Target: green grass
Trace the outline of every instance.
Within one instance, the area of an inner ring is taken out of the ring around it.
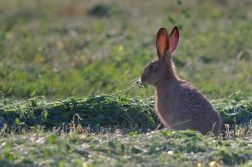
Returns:
[[[69,127],[79,124],[90,129],[95,132],[99,132],[100,127],[114,130],[118,128],[140,133],[143,132],[149,132],[150,130],[154,130],[158,127],[160,123],[154,111],[154,99],[152,98],[144,99],[139,97],[131,98],[126,97],[119,94],[113,95],[105,95],[81,97],[74,97],[64,100],[59,100],[52,102],[47,102],[41,98],[36,98],[20,101],[3,98],[0,103],[0,113],[2,128],[4,124],[8,125],[9,132],[13,131],[13,126],[19,125],[24,129],[33,129],[38,125],[43,126],[46,131],[50,131],[55,127],[60,127],[64,130],[68,131]],[[211,102],[221,115],[223,127],[222,126],[223,132],[225,129],[224,125],[227,124],[233,129],[237,129],[236,125],[247,126],[251,124],[250,120],[252,119],[252,100],[237,100],[237,96],[233,96],[226,99],[213,101]]]
[[[0,52],[1,56],[0,67],[0,88],[7,97],[22,99],[37,96],[45,96],[49,99],[66,98],[70,96],[86,96],[92,94],[108,94],[113,93],[117,90],[122,90],[130,86],[140,75],[147,63],[156,58],[155,35],[160,27],[165,27],[170,31],[177,24],[180,29],[180,45],[174,56],[174,60],[180,77],[191,82],[211,99],[217,99],[226,97],[239,90],[241,98],[245,98],[251,95],[252,86],[251,69],[251,57],[252,29],[250,8],[251,2],[246,0],[241,3],[235,1],[229,2],[221,1],[201,2],[194,0],[189,2],[181,1],[140,2],[131,1],[123,2],[104,1],[98,2],[75,1],[75,4],[69,1],[49,0],[39,2],[21,1],[16,0],[12,1],[2,0],[0,10]],[[126,92],[125,95],[148,97],[154,94],[153,88],[146,91],[134,91]]]
[[[220,0],[204,1],[191,0],[187,1],[176,0],[170,1],[117,1],[113,0],[97,1],[72,1],[50,0],[36,1],[2,0],[0,7],[0,130],[0,166],[137,166],[251,166],[252,158],[251,142],[252,126],[252,103],[251,99],[252,89],[251,65],[252,61],[252,25],[251,0],[245,0],[241,2]],[[180,40],[179,47],[173,57],[179,77],[192,83],[209,98],[222,117],[222,135],[217,138],[210,135],[204,136],[194,131],[170,131],[162,128],[154,112],[154,89],[150,87],[143,89],[131,86],[141,74],[145,65],[156,58],[155,39],[156,33],[160,27],[165,27],[170,31],[176,24],[180,29]]]
[[[1,122],[7,124],[11,127],[16,124],[25,124],[28,129],[35,128],[36,125],[44,126],[45,130],[52,130],[53,127],[62,127],[69,130],[69,123],[80,123],[83,127],[88,127],[92,130],[98,131],[100,127],[113,129],[117,128],[135,131],[144,132],[155,129],[157,120],[157,118],[153,111],[154,109],[154,100],[152,99],[129,98],[121,96],[102,95],[100,96],[94,96],[75,98],[74,97],[66,100],[60,100],[49,103],[41,99],[30,99],[26,101],[12,101],[8,99],[4,99],[0,104],[1,108],[0,116],[2,117]],[[82,117],[81,121],[78,117]]]
[[[229,165],[227,166],[241,165],[248,162],[252,157],[251,151],[251,140],[231,139],[233,140],[217,140],[210,137],[206,137],[194,132],[189,131],[181,132],[178,131],[171,133],[165,130],[160,131],[156,131],[146,134],[129,135],[111,134],[86,137],[86,136],[79,137],[73,134],[66,134],[56,135],[53,133],[45,133],[39,134],[34,132],[24,135],[16,135],[1,137],[0,141],[3,143],[0,156],[3,161],[0,162],[1,166],[51,166],[137,166],[164,166],[168,165],[175,166],[216,166]]]
[[[251,141],[252,131],[252,100],[240,101],[236,101],[232,98],[212,102],[221,114],[223,122],[222,134],[219,138],[209,135],[205,136],[193,131],[169,131],[159,127],[160,122],[154,114],[153,108],[154,103],[153,99],[128,98],[120,95],[102,95],[100,96],[94,96],[75,98],[60,101],[48,102],[41,99],[32,99],[25,101],[14,101],[7,99],[2,99],[0,104],[1,108],[0,113],[1,122],[0,143],[0,165],[3,166],[113,166],[134,166],[137,164],[143,166],[161,166],[165,165],[180,166],[220,166],[227,165],[231,166],[238,165],[249,164],[252,157]]]

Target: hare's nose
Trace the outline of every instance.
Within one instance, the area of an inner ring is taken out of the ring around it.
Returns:
[[[146,79],[145,75],[143,73],[141,76],[141,82],[144,82]]]

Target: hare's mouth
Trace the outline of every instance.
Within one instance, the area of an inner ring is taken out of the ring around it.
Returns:
[[[136,85],[140,88],[147,88],[147,84],[143,82],[142,81],[141,78],[137,79],[137,81],[133,84]]]

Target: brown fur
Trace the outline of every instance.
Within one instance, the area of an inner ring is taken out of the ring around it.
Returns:
[[[221,119],[218,113],[207,99],[202,93],[189,83],[180,79],[176,74],[175,67],[172,60],[172,55],[175,51],[178,45],[179,39],[179,33],[177,27],[174,27],[173,31],[168,35],[166,29],[162,28],[158,31],[156,41],[158,57],[158,60],[153,61],[146,66],[141,76],[141,82],[154,86],[156,89],[156,112],[162,123],[166,126],[171,128],[180,130],[191,129],[196,130],[204,134],[211,132],[213,132],[217,137],[220,133],[221,123]]]

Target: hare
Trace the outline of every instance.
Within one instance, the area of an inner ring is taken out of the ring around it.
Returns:
[[[156,44],[158,59],[149,63],[145,68],[141,75],[141,83],[151,85],[155,87],[156,91],[156,102],[155,107],[156,113],[163,124],[167,127],[179,130],[184,130],[188,129],[197,130],[203,134],[207,134],[212,131],[217,137],[220,133],[221,125],[221,119],[218,113],[207,99],[201,92],[188,82],[181,79],[177,76],[174,65],[172,59],[172,55],[177,48],[179,41],[179,31],[177,27],[174,27],[172,31],[169,35],[165,28],[161,28],[158,32],[156,36]]]

